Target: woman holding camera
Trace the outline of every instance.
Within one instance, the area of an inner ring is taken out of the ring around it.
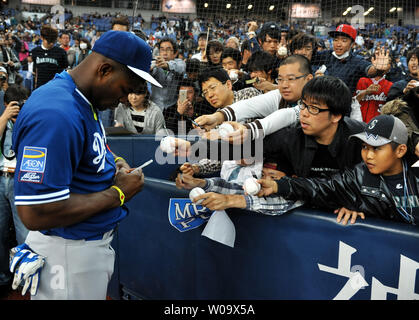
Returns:
[[[5,110],[0,116],[0,177],[0,293],[7,293],[10,289],[10,284],[12,279],[9,270],[9,259],[10,239],[14,242],[21,244],[24,242],[28,231],[19,218],[16,207],[14,203],[14,173],[16,165],[16,160],[15,153],[11,150],[12,138],[12,131],[14,123],[24,102],[28,97],[28,91],[23,87],[16,85],[11,85],[6,91],[4,97]],[[12,222],[14,225],[15,235],[10,234]]]

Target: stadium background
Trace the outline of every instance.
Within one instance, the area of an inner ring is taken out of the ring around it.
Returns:
[[[147,24],[152,16],[157,17],[161,15],[181,17],[212,19],[227,19],[236,18],[245,20],[254,19],[268,21],[272,20],[286,24],[291,22],[310,21],[317,25],[335,24],[344,20],[350,21],[361,17],[365,23],[384,23],[399,26],[419,25],[419,8],[416,0],[396,0],[374,1],[358,0],[354,1],[342,0],[335,1],[329,0],[290,1],[266,0],[261,1],[249,0],[245,1],[240,0],[138,0],[137,13],[141,13]],[[110,12],[112,14],[116,12],[132,16],[136,1],[115,0],[1,0],[2,7],[17,8],[21,10],[25,7],[29,11],[39,8],[43,11],[47,11],[53,5],[60,4],[77,16],[87,13],[95,12],[102,14]],[[320,9],[318,18],[312,9]],[[346,9],[353,8],[352,12]]]
[[[246,36],[246,21],[257,20],[259,24],[268,21],[274,21],[287,28],[293,25],[301,31],[312,32],[319,38],[328,38],[327,32],[341,22],[347,22],[357,26],[364,35],[374,35],[376,39],[384,41],[394,34],[399,38],[414,29],[419,30],[419,9],[416,0],[356,1],[298,1],[248,0],[200,0],[196,1],[152,0],[139,0],[134,14],[136,1],[98,0],[29,0],[25,1],[9,0],[0,0],[3,10],[17,9],[16,14],[32,13],[41,18],[43,14],[50,14],[53,6],[59,4],[74,16],[98,15],[97,20],[92,20],[98,30],[104,31],[110,29],[112,17],[119,14],[138,17],[139,13],[144,20],[143,29],[150,35],[160,23],[160,17],[166,17],[170,22],[180,18],[188,18],[191,22],[198,18],[201,30],[206,32],[208,25],[211,29],[222,28],[227,30],[233,25],[238,25],[237,34],[243,40]],[[199,233],[185,235],[174,234],[167,222],[167,208],[160,210],[160,203],[165,203],[167,195],[177,191],[173,189],[160,191],[158,201],[150,202],[150,207],[145,208],[146,216],[132,214],[131,217],[146,221],[130,221],[124,224],[126,228],[134,227],[120,234],[126,237],[118,239],[118,246],[127,250],[122,252],[115,275],[121,275],[120,283],[126,288],[125,295],[129,295],[128,289],[149,288],[148,284],[160,279],[162,274],[169,275],[169,272],[156,272],[156,277],[143,277],[147,283],[142,283],[142,278],[138,276],[135,263],[127,263],[132,257],[127,252],[134,236],[140,233],[147,239],[167,239],[164,245],[159,244],[172,260],[176,257],[176,249],[184,247],[182,241],[199,244],[212,254],[218,248],[202,241]],[[373,241],[363,241],[365,234],[360,226],[357,233],[343,233],[336,227],[333,237],[317,241],[322,244],[333,242],[334,249],[327,258],[332,262],[315,257],[319,261],[332,265],[337,255],[337,242],[343,240],[350,243],[360,251],[363,245],[371,243],[382,245],[382,247],[366,250],[364,261],[369,261],[376,264],[367,270],[383,270],[387,273],[379,278],[387,284],[394,280],[389,276],[398,274],[398,266],[395,262],[400,256],[399,246],[404,248],[402,253],[417,261],[417,251],[412,243],[417,239],[417,233],[409,236],[409,243],[398,240],[382,241],[373,233]],[[156,286],[163,291],[149,292],[139,292],[131,294],[149,298],[160,297],[171,298],[176,297],[197,298],[193,294],[197,289],[179,286],[185,292],[164,292],[165,287]],[[124,150],[125,145],[132,142],[131,141],[115,141],[113,147],[118,154],[122,154],[133,163],[141,163],[148,159],[151,152],[135,151],[144,158],[136,158],[126,150],[135,150],[131,145]],[[247,216],[242,224],[236,221],[238,235],[244,235],[249,226],[255,226],[255,219],[264,219],[261,229],[270,226],[273,233],[284,226],[273,224],[273,220],[266,223],[266,218]],[[310,261],[315,259],[310,256],[312,237],[311,232],[307,241],[299,243],[297,248],[289,251],[305,253],[304,258]],[[155,212],[161,213],[159,224],[155,230],[147,230],[150,221],[155,221]],[[267,258],[275,249],[273,245],[277,242],[269,241],[272,245],[259,255]],[[303,215],[304,221],[299,215],[296,221],[291,220],[290,225],[295,225],[301,221],[311,224],[312,220]],[[209,295],[216,291],[218,283],[214,282],[213,291],[203,292],[210,297],[220,297],[220,295]],[[386,252],[383,260],[369,256],[370,252],[376,252],[381,258],[381,252]],[[143,196],[156,199],[156,187]],[[318,231],[317,235],[329,234],[330,225],[324,224],[325,232]],[[145,254],[138,257],[138,261],[154,261]],[[158,260],[156,264],[150,263],[150,269],[165,265]],[[207,279],[198,279],[197,284],[213,284]],[[221,255],[219,261],[228,261],[229,251],[225,256]],[[241,261],[248,261],[244,258],[237,260],[237,270],[242,265]],[[287,256],[277,256],[275,261],[286,260]],[[339,292],[337,285],[326,293]],[[318,292],[314,292],[316,298],[330,298],[330,296],[320,296]],[[179,7],[185,3],[189,4],[182,13]],[[187,261],[180,253],[177,258],[180,262]],[[255,252],[256,246],[248,248],[247,252]],[[225,271],[225,277],[220,277],[221,280],[227,279],[230,274]],[[167,234],[162,235],[162,226],[167,229]],[[140,207],[140,203],[133,202],[132,207]],[[304,271],[300,273],[310,275],[312,270]],[[360,298],[369,298],[369,291]],[[382,33],[376,33],[377,26],[382,29]],[[189,266],[192,270],[190,274],[194,274],[195,266]],[[144,226],[144,230],[138,230],[137,225]],[[273,269],[276,264],[265,263]],[[407,229],[401,229],[401,234],[405,235]],[[297,292],[305,292],[296,285]],[[380,268],[384,264],[393,268]],[[255,285],[260,283],[259,278],[254,281]],[[389,250],[389,243],[396,247]],[[371,229],[382,230],[372,225]],[[250,239],[258,238],[256,233]],[[321,215],[319,221],[326,220]],[[178,269],[184,272],[183,265]],[[141,248],[148,254],[147,248]],[[243,273],[243,280],[248,275]],[[310,283],[303,278],[302,282]],[[155,150],[153,144],[150,150]],[[163,174],[161,170],[154,171]],[[153,253],[153,246],[149,251]],[[163,185],[160,180],[157,184]],[[272,280],[268,278],[267,283]],[[226,294],[230,293],[227,289]]]

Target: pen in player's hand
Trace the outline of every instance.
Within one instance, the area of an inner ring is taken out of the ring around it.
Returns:
[[[131,173],[137,171],[138,171],[143,168],[147,166],[153,162],[153,160],[150,160],[146,162],[132,171]]]

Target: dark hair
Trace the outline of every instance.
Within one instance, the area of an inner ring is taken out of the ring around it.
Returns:
[[[255,51],[251,56],[248,61],[247,66],[249,72],[258,71],[264,71],[267,73],[271,72],[271,76],[273,79],[276,78],[277,69],[276,61],[275,57],[274,57],[270,54],[268,52],[262,51]]]
[[[221,82],[224,83],[228,80],[230,80],[230,78],[226,70],[221,67],[211,67],[202,71],[199,76],[199,84],[202,89],[202,83],[208,81],[211,77],[216,79]]]
[[[180,89],[180,87],[191,87],[193,88],[195,93],[197,93],[197,89],[199,89],[195,86],[195,82],[192,80],[187,78],[180,80],[177,90],[178,93]]]
[[[63,35],[68,35],[71,39],[70,33],[66,31],[65,31],[61,32],[61,34],[59,36],[59,38],[62,38]]]
[[[312,44],[313,51],[313,55],[314,57],[316,50],[317,52],[317,45],[318,45],[315,37],[311,35],[303,33],[298,33],[298,34],[294,36],[291,40],[289,47],[292,54],[294,54],[295,50],[298,50],[303,48],[308,44]]]
[[[250,41],[246,39],[246,40],[243,41],[241,45],[241,53],[243,56],[244,51],[246,50],[251,51],[251,48]]]
[[[330,114],[346,116],[350,114],[352,99],[351,93],[347,85],[341,79],[331,76],[322,76],[320,77],[316,77],[309,81],[304,87],[302,91],[302,99],[309,99],[326,104],[330,110]]]
[[[170,42],[172,46],[173,50],[174,54],[175,53],[178,51],[178,47],[176,41],[171,38],[167,37],[163,37],[158,44],[158,48],[160,49],[161,44],[164,42]]]
[[[147,86],[147,82],[144,81],[136,88],[135,92],[130,92],[137,95],[145,94],[144,101],[144,107],[149,107],[150,103],[150,98],[151,96]],[[131,106],[130,102],[128,100],[128,106]]]
[[[111,29],[113,29],[113,27],[115,24],[127,26],[128,29],[130,24],[128,17],[126,16],[121,16],[113,19],[112,22]]]
[[[8,104],[12,101],[19,101],[26,100],[29,96],[29,90],[24,87],[19,85],[13,84],[8,87],[8,88],[4,94],[4,104]]]
[[[207,33],[202,32],[198,35],[197,40],[198,40],[202,38],[204,38],[206,41],[207,35]],[[210,41],[211,37],[210,35],[208,41],[209,39]]]
[[[147,42],[148,41],[148,37],[147,36],[142,30],[138,29],[134,29],[133,31],[135,34],[137,36],[143,40]]]
[[[305,56],[297,54],[293,54],[293,55],[287,57],[280,63],[280,67],[284,65],[298,63],[300,66],[299,71],[304,74],[310,74],[312,73],[311,64],[310,62]]]
[[[228,47],[229,48],[225,48],[223,52],[221,57],[221,61],[226,58],[229,57],[231,57],[237,64],[238,66],[240,63],[242,58],[240,50],[234,48]]]
[[[408,52],[406,58],[406,63],[408,64],[410,60],[413,56],[416,56],[417,59],[419,59],[419,47],[415,47],[415,48],[409,51]]]
[[[87,44],[87,50],[90,50],[91,49],[91,45],[90,41],[86,38],[81,38],[80,37],[79,42],[83,42]]]
[[[199,72],[200,68],[200,61],[198,59],[192,58],[194,59],[190,59],[186,60],[186,73],[195,72]]]
[[[208,42],[206,50],[206,54],[209,66],[210,65],[215,65],[211,62],[210,55],[210,49],[213,48],[213,50],[217,52],[221,51],[222,52],[224,51],[224,47],[222,43],[217,40],[212,40]]]
[[[41,36],[46,39],[48,43],[54,43],[57,41],[58,35],[58,30],[49,25],[43,25],[40,32]]]
[[[264,43],[266,40],[266,35],[268,35],[273,39],[280,40],[281,38],[281,32],[279,28],[275,27],[276,28],[263,27],[262,28],[259,33],[258,32],[257,39],[262,43]]]
[[[296,31],[298,30],[291,29],[293,30],[287,30],[286,33],[287,31],[286,39],[287,43],[289,41],[300,32]],[[285,31],[280,31],[283,32]]]

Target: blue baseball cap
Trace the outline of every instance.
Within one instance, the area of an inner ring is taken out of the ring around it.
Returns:
[[[132,71],[143,79],[158,87],[162,87],[149,73],[152,57],[152,48],[143,40],[141,38],[130,32],[124,31],[111,31],[104,32],[95,43],[92,50],[108,58],[127,66]]]

